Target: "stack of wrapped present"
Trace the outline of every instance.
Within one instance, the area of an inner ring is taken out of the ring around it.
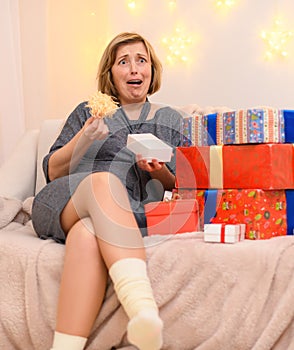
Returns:
[[[193,115],[184,119],[182,127],[182,147],[178,147],[176,153],[176,191],[183,199],[197,199],[199,207],[200,219],[200,229],[204,230],[204,225],[220,223],[225,224],[245,224],[245,238],[250,239],[264,239],[293,233],[294,227],[294,111],[271,108],[254,108],[207,115]]]

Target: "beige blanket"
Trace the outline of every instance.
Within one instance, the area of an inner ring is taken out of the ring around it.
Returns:
[[[188,233],[167,237],[152,236],[145,239],[148,258],[148,270],[164,324],[164,350],[286,350],[294,349],[294,236],[280,237],[262,241],[246,241],[234,244],[222,244],[204,243],[202,233]],[[50,348],[54,327],[58,290],[65,247],[50,240],[44,241],[37,238],[31,226],[31,222],[26,219],[21,223],[13,221],[18,212],[0,231],[0,350],[46,350]],[[134,349],[128,343],[126,337],[127,318],[115,295],[112,284],[109,283],[103,307],[97,319],[87,345],[87,350]],[[26,211],[21,203],[17,212]]]

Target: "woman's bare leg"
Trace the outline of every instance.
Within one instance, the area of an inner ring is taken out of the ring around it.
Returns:
[[[83,222],[83,220],[79,220],[70,230],[67,237],[66,244],[64,264],[60,288],[57,318],[56,330],[62,333],[78,335],[87,338],[89,335],[104,298],[108,275],[106,267],[100,253],[96,238],[87,228]]]
[[[101,250],[105,262],[108,267],[114,262],[119,259],[130,255],[144,259],[146,258],[144,244],[142,236],[129,202],[129,198],[126,189],[118,178],[114,174],[103,172],[92,174],[85,178],[80,184],[72,197],[71,205],[76,212],[79,218],[90,217],[94,227],[95,234],[98,239],[107,243],[106,247],[111,248],[106,254]]]
[[[57,329],[60,333],[79,335],[87,338],[101,305],[105,290],[106,282],[106,275],[105,265],[113,271],[111,275],[119,298],[132,321],[129,331],[131,341],[141,349],[156,350],[160,348],[162,323],[158,316],[158,311],[153,296],[149,280],[146,273],[145,252],[142,236],[130,207],[128,196],[125,189],[119,180],[111,174],[105,173],[94,173],[83,180],[76,190],[61,216],[61,222],[65,232],[69,231],[67,252],[65,260],[65,264],[61,286],[57,322]],[[79,267],[80,274],[76,275],[74,267],[80,263],[80,246],[76,244],[76,235],[84,242],[85,236],[80,235],[80,229],[89,235],[93,228],[91,224],[81,229],[81,222],[83,218],[91,218],[97,238],[96,248],[88,261],[85,258],[85,264],[91,264],[92,279],[86,276],[88,272]],[[90,297],[87,301],[83,294],[83,289],[90,295],[99,295],[98,301]],[[81,281],[86,284],[73,293],[73,285],[82,285]],[[152,309],[151,313],[138,314],[141,309],[147,310]],[[133,283],[138,285],[137,289],[140,293],[134,293]],[[104,284],[100,285],[101,267]],[[98,259],[97,265],[93,263],[95,254]],[[92,271],[95,265],[99,272]],[[146,338],[146,327],[150,331]],[[73,296],[68,299],[70,292]],[[143,293],[148,294],[145,299]],[[133,271],[130,275],[129,270]],[[91,294],[94,289],[95,293]]]

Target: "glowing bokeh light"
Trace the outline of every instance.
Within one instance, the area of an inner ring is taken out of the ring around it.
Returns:
[[[272,30],[266,31],[262,31],[261,36],[267,46],[266,54],[265,54],[267,59],[271,59],[277,56],[284,57],[288,55],[287,47],[289,40],[293,38],[294,32],[289,30],[285,30],[281,19],[275,19]]]
[[[191,36],[186,34],[184,30],[180,27],[176,27],[175,29],[175,33],[168,37],[164,37],[162,40],[163,45],[165,46],[168,52],[167,57],[167,61],[172,64],[178,62],[185,62],[189,61],[189,54],[188,52],[191,45],[193,41]]]

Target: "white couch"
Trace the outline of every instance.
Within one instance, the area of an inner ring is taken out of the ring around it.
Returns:
[[[0,195],[15,198],[22,200],[35,195],[45,184],[45,179],[42,170],[42,160],[61,129],[64,122],[64,119],[50,119],[43,122],[40,129],[33,129],[26,131],[15,147],[14,151],[0,169]]]
[[[294,310],[293,306],[294,288],[294,236],[280,237],[262,241],[245,241],[233,245],[205,243],[201,231],[170,236],[154,236],[145,238],[149,273],[160,312],[165,324],[163,350],[271,350],[287,350],[294,349]],[[63,120],[49,120],[44,122],[40,130],[29,130],[21,140],[10,158],[0,169],[0,350],[45,350],[50,348],[54,327],[59,284],[65,247],[50,240],[45,241],[38,239],[31,225],[27,203],[45,184],[41,168],[42,158],[46,154],[62,125]],[[86,350],[134,349],[127,343],[126,334],[127,317],[118,302],[111,283],[109,282],[103,306],[94,326]]]

